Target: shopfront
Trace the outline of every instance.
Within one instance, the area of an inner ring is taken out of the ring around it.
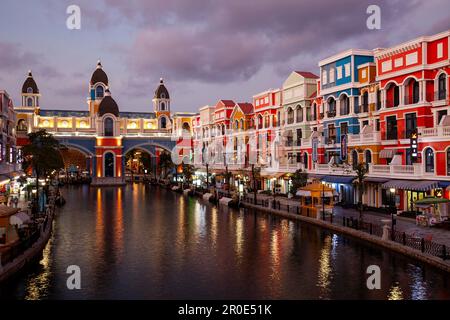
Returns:
[[[397,210],[405,212],[413,212],[417,211],[415,203],[416,201],[421,200],[428,196],[434,196],[437,190],[442,190],[438,181],[434,181],[422,180],[418,181],[414,180],[390,180],[382,184],[383,192],[383,205],[389,206],[395,203]]]

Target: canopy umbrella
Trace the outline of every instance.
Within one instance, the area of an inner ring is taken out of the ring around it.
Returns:
[[[429,197],[425,197],[425,198],[415,201],[415,204],[418,205],[429,205],[442,203],[446,203],[450,202],[450,200],[445,198]]]

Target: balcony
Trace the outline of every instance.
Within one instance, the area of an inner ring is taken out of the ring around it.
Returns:
[[[327,112],[327,117],[330,118],[335,117],[336,115],[336,111],[334,110],[330,111]]]
[[[411,165],[381,165],[369,164],[369,170],[368,174],[371,176],[380,176],[393,178],[397,177],[402,178],[416,178],[424,176],[423,164],[418,163]],[[429,176],[434,174],[426,174]]]
[[[280,171],[293,172],[300,169],[302,170],[306,169],[304,168],[304,164],[300,162],[287,162],[289,163],[281,164],[279,165],[279,169]]]
[[[336,143],[337,139],[337,137],[335,136],[331,136],[329,137],[325,137],[325,144],[328,145],[334,145]]]
[[[427,137],[449,137],[450,135],[450,126],[436,126],[438,127],[426,128],[418,128],[419,136],[420,138]]]
[[[350,165],[342,164],[341,165],[337,164],[330,164],[328,163],[324,164],[315,164],[313,170],[310,171],[319,174],[324,174],[343,175],[353,175],[354,173]]]
[[[381,139],[381,133],[378,131],[374,131],[376,132],[372,132],[360,134],[352,134],[348,135],[348,141],[349,145],[368,144],[373,144],[380,143]]]

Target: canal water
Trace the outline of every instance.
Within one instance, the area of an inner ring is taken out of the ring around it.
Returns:
[[[450,280],[447,274],[404,257],[361,242],[311,226],[249,211],[220,208],[198,199],[181,195],[157,187],[134,183],[121,188],[90,188],[86,186],[71,186],[61,189],[67,204],[58,212],[54,225],[54,233],[43,254],[43,259],[22,276],[0,288],[0,298],[35,299],[450,299]],[[80,266],[81,273],[81,290],[69,290],[66,285],[67,268],[72,265]],[[366,268],[371,265],[378,265],[381,270],[381,290],[368,290]]]

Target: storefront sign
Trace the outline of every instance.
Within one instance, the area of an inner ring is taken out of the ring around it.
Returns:
[[[411,134],[410,141],[411,159],[412,162],[416,161],[418,156],[418,133],[416,128]]]
[[[343,135],[341,135],[341,144],[340,157],[343,161],[347,160],[347,135],[345,134]]]

